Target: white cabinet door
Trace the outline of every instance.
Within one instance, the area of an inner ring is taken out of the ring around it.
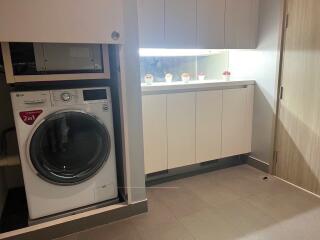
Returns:
[[[245,138],[244,139],[246,140],[244,146],[244,152],[249,153],[252,151],[252,142],[253,120],[254,102],[254,85],[249,85],[248,87],[247,85],[246,102],[246,109],[247,113],[246,114],[247,118],[246,122],[246,126],[245,128],[247,129]]]
[[[225,8],[226,0],[197,0],[197,47],[204,49],[221,49],[225,48],[225,35],[224,37],[225,31]]]
[[[168,163],[169,169],[190,165],[196,163],[195,154],[195,116],[196,112],[195,107],[195,92],[186,93],[170,94],[167,95],[167,112],[168,146]]]
[[[215,91],[206,91],[198,92],[196,98],[196,158],[198,163],[218,159],[221,157],[221,145],[222,123],[222,90],[217,90]]]
[[[20,0],[1,0],[0,9],[0,42],[36,42],[91,43],[123,43],[123,4],[122,0],[35,0],[22,1]],[[120,34],[114,34],[113,32]]]
[[[164,47],[165,33],[165,10],[164,8],[165,4],[165,0],[138,0],[138,8],[139,26],[140,48],[147,48]]]
[[[197,37],[196,10],[196,0],[165,0],[165,32],[166,46],[169,48],[196,48]]]
[[[162,171],[168,169],[167,154],[167,130],[166,107],[166,95],[152,95],[148,96],[142,96],[143,118],[143,125],[144,147],[145,171],[146,174]]]
[[[223,90],[223,103],[222,126],[222,157],[225,157],[242,154],[251,152],[252,119],[253,103],[253,85],[247,88],[235,89]]]
[[[259,4],[259,0],[226,0],[226,12],[225,33],[226,49],[247,49],[256,48],[257,42],[258,18]]]

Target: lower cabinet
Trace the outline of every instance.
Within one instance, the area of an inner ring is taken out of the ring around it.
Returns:
[[[254,85],[249,85],[248,87],[232,89],[203,91],[154,95],[147,95],[143,96],[143,130],[144,136],[145,170],[147,174],[222,158],[251,152],[251,146],[253,103]]]
[[[252,127],[253,101],[253,96],[254,90],[253,86],[249,86],[246,88],[223,90],[223,102],[222,125],[222,146],[221,157],[227,157],[251,152]]]
[[[166,102],[166,94],[162,95],[155,95],[143,96],[142,100],[143,114],[143,125],[144,147],[145,171],[146,174],[162,171],[168,169],[167,152],[167,135]]]
[[[196,92],[187,92],[189,93],[169,94],[167,96],[167,123],[168,145],[168,167],[169,169],[195,164],[196,162],[195,156],[196,130],[195,117],[196,111],[195,100]]]
[[[205,91],[197,92],[196,103],[197,103],[196,114],[196,159],[198,163],[204,162],[221,158],[221,144],[222,124],[221,126],[222,118],[222,96],[223,90],[218,90],[216,91]]]

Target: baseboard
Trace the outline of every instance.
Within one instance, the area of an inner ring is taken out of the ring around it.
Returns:
[[[316,197],[320,199],[320,195],[317,194],[312,192],[297,185],[290,182],[279,177],[274,175],[273,177],[274,177],[279,180],[288,184],[296,188]]]
[[[252,156],[247,155],[245,158],[246,163],[251,166],[257,169],[266,173],[269,173],[270,166],[271,165],[258,159]]]
[[[241,165],[246,163],[246,159],[241,155],[239,156],[230,157],[222,159],[215,160],[204,163],[191,165],[189,166],[172,169],[152,174],[148,174],[146,178],[146,187],[151,186],[162,183],[176,180],[204,173],[214,171],[231,167]]]
[[[86,212],[45,223],[40,224],[14,231],[2,234],[0,234],[0,239],[11,240],[46,240],[53,239],[65,236],[99,226],[127,218],[133,216],[147,212],[148,208],[146,200],[128,205],[120,204]]]
[[[107,201],[80,208],[73,210],[68,211],[63,213],[60,213],[53,215],[37,219],[31,220],[30,218],[28,221],[28,226],[33,226],[39,224],[44,223],[55,220],[64,218],[69,216],[76,215],[76,214],[88,212],[88,211],[97,209],[113,205],[119,204],[120,202],[118,198]]]

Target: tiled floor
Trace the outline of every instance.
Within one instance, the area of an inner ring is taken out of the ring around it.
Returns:
[[[211,240],[237,239],[246,240],[315,240],[320,239],[320,199],[319,199],[270,176],[268,180],[262,180],[266,174],[245,165],[196,176],[155,186],[148,189],[149,207],[149,212],[123,221],[99,227],[59,239],[60,240],[150,240],[202,240],[206,239]]]

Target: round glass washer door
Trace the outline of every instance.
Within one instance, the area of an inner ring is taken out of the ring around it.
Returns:
[[[98,119],[91,115],[80,111],[61,111],[53,114],[47,117],[37,128],[31,138],[29,148],[30,159],[33,166],[41,178],[51,183],[59,185],[75,185],[91,178],[103,167],[109,157],[111,144],[110,141],[110,136],[105,126]]]

